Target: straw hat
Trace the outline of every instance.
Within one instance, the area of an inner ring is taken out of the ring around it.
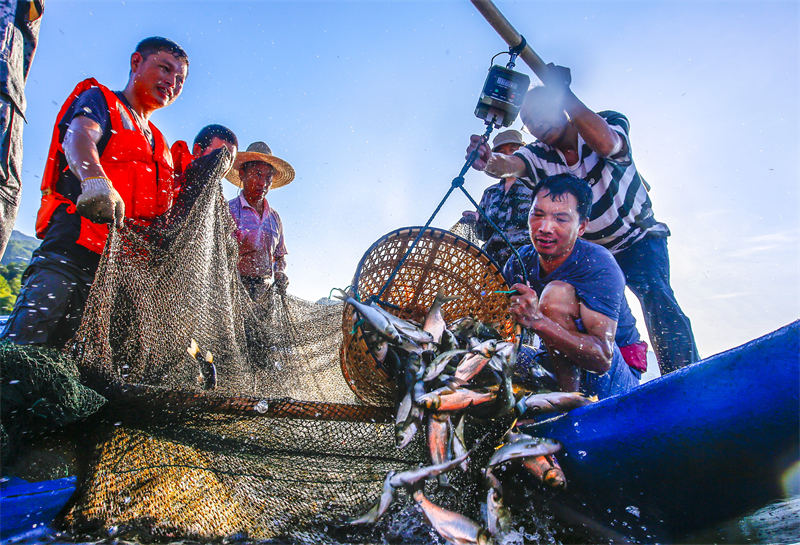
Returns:
[[[518,144],[525,147],[525,144],[522,135],[518,130],[510,129],[497,134],[492,143],[492,152],[502,145],[510,143]]]
[[[274,172],[269,189],[275,189],[288,184],[295,178],[295,172],[292,166],[287,162],[273,155],[269,147],[266,143],[258,141],[249,145],[246,151],[239,151],[235,158],[233,166],[226,176],[229,181],[238,187],[242,187],[242,182],[239,176],[239,168],[242,164],[255,161],[266,163],[273,167]]]

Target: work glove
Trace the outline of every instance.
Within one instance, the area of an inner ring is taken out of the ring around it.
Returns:
[[[554,63],[547,63],[547,70],[542,79],[544,84],[548,87],[559,89],[564,92],[568,91],[571,84],[571,73],[569,68],[553,64]]]
[[[82,191],[76,202],[77,213],[95,223],[114,223],[118,229],[123,227],[125,207],[124,201],[108,179],[103,177],[86,178],[82,183]]]
[[[281,271],[276,271],[274,279],[274,284],[278,294],[285,295],[289,284],[289,280],[287,275]]]

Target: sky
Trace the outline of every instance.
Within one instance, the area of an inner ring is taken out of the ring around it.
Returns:
[[[151,117],[169,141],[191,140],[206,123],[222,123],[237,132],[242,149],[255,140],[267,141],[274,154],[292,163],[298,175],[292,184],[269,193],[269,202],[282,216],[289,253],[290,292],[313,301],[349,284],[360,258],[374,241],[398,227],[424,224],[462,166],[469,135],[483,132],[483,123],[472,115],[492,56],[508,48],[468,0],[396,1],[242,1],[48,0],[43,18],[39,45],[27,85],[28,123],[24,131],[23,198],[16,229],[33,235],[45,156],[58,108],[78,81],[91,76],[115,90],[125,87],[130,55],[139,39],[158,34],[179,42],[190,55],[189,77],[179,100]],[[497,6],[544,60],[571,67],[574,93],[594,110],[614,109],[630,118],[633,159],[650,186],[655,218],[670,225],[671,284],[692,325],[703,358],[762,335],[800,318],[800,93],[800,3],[793,1],[496,1]],[[450,198],[432,224],[447,229],[470,204],[458,192]],[[464,186],[476,200],[493,179],[471,170]],[[642,335],[646,335],[638,304],[631,299]],[[226,182],[225,196],[234,197],[237,189]],[[533,74],[521,61],[516,69]]]

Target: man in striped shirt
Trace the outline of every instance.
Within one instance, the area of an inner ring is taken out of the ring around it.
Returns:
[[[527,94],[520,115],[525,126],[538,139],[510,156],[493,153],[485,143],[481,144],[479,136],[473,134],[467,154],[478,148],[479,156],[472,166],[495,177],[517,176],[535,188],[546,176],[568,173],[586,180],[592,188],[593,198],[591,215],[583,238],[602,245],[612,252],[625,275],[627,284],[639,299],[650,338],[663,374],[692,363],[699,359],[690,323],[678,305],[669,282],[669,266],[666,238],[670,233],[666,225],[655,220],[646,183],[637,171],[632,159],[627,117],[619,113],[610,111],[595,113],[584,105],[569,89],[571,81],[569,70],[563,67],[549,65],[550,70],[545,78],[545,86],[532,88]]]

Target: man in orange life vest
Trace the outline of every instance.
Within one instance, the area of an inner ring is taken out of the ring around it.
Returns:
[[[172,103],[181,92],[188,70],[188,57],[181,47],[166,38],[152,37],[140,42],[131,56],[129,79],[123,91],[113,92],[92,79],[80,82],[62,107],[55,126],[42,182],[42,199],[36,226],[37,236],[44,239],[23,275],[23,286],[2,337],[20,344],[41,344],[62,347],[77,329],[108,233],[107,222],[122,228],[125,220],[146,223],[165,213],[171,207],[174,189],[172,156],[166,140],[149,119],[153,112]]]

